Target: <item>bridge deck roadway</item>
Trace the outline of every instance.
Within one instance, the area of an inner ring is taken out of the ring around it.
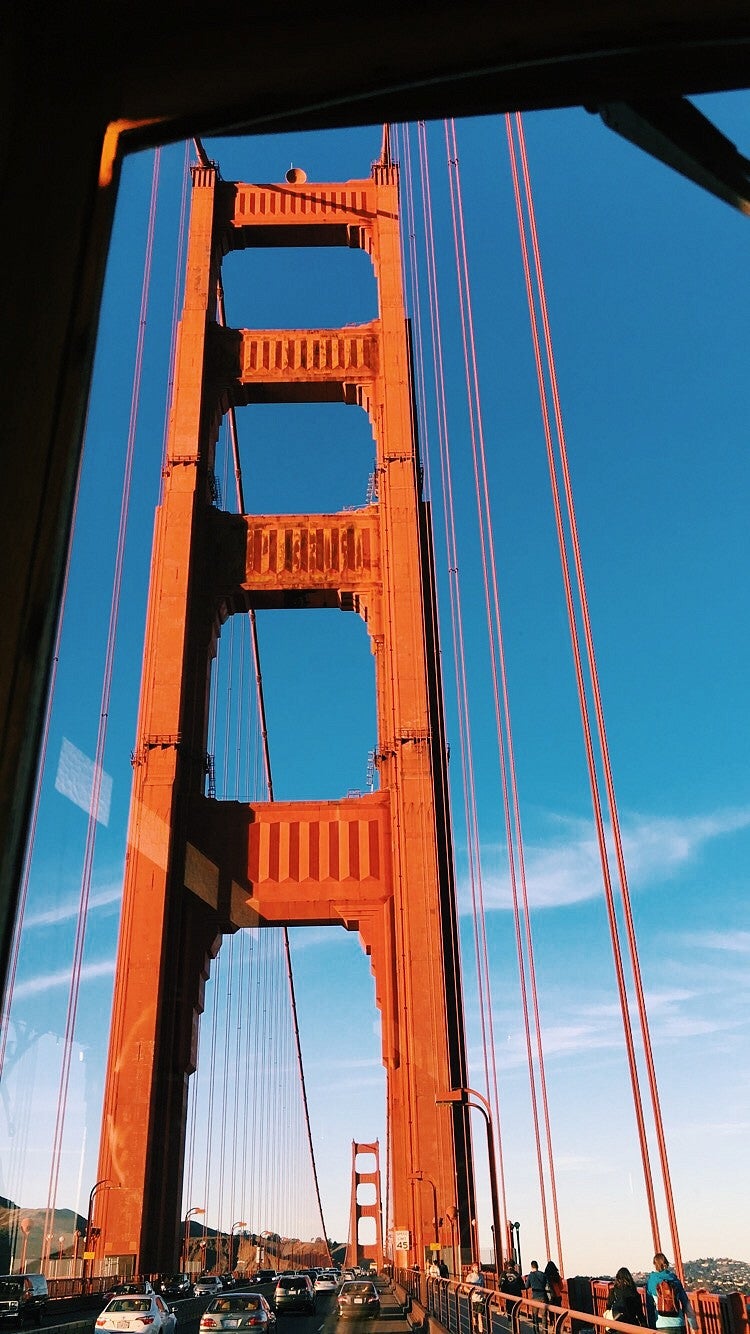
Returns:
[[[365,1321],[337,1321],[334,1294],[319,1294],[317,1310],[314,1315],[282,1314],[277,1315],[277,1334],[342,1334],[343,1330],[353,1325],[353,1334],[362,1334],[364,1325],[368,1334],[410,1334],[411,1326],[405,1312],[405,1307],[392,1289],[379,1281],[381,1312],[379,1318]],[[43,1322],[46,1334],[93,1334],[97,1317],[105,1304],[103,1300],[90,1297],[80,1299],[75,1309],[65,1299],[66,1312],[55,1310],[52,1302]],[[194,1298],[171,1303],[177,1312],[178,1334],[198,1334],[200,1317],[210,1298]],[[260,1289],[267,1298],[271,1297],[272,1288],[264,1284]],[[421,1315],[412,1323],[421,1324]]]

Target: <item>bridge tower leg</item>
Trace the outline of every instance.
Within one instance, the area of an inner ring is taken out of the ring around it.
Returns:
[[[162,498],[156,518],[121,923],[98,1177],[114,1187],[100,1194],[105,1256],[123,1258],[141,1272],[166,1271],[177,1264],[188,1079],[195,1066],[196,1026],[209,967],[223,934],[246,926],[335,923],[358,932],[372,963],[387,1074],[390,1228],[409,1241],[396,1263],[420,1261],[436,1227],[447,1248],[455,1228],[465,1259],[470,1255],[474,1203],[470,1129],[464,1105],[436,1106],[440,1094],[467,1085],[461,982],[429,509],[422,495],[400,260],[397,168],[383,160],[368,179],[337,184],[256,185],[219,181],[213,167],[195,167],[184,308],[180,326]],[[206,796],[208,710],[212,659],[223,621],[252,607],[333,607],[358,612],[366,623],[376,667],[379,792],[336,802],[233,803]],[[341,401],[367,410],[375,441],[378,497],[362,509],[327,515],[234,515],[214,504],[214,450],[222,415],[229,407],[271,401]],[[378,285],[379,315],[368,324],[329,330],[228,330],[217,324],[216,295],[222,255],[247,246],[323,245],[365,248],[372,258]]]

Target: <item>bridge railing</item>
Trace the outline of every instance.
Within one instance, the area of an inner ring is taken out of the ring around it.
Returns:
[[[77,1277],[48,1279],[48,1289],[50,1298],[54,1300],[86,1295],[96,1295],[106,1292],[115,1284],[121,1281],[125,1281],[126,1276],[119,1276],[115,1274],[88,1278]]]
[[[486,1286],[480,1289],[452,1279],[432,1278],[418,1271],[398,1270],[394,1276],[400,1287],[452,1334],[521,1334],[521,1322],[529,1323],[544,1334],[637,1334],[640,1327],[604,1319],[611,1292],[611,1283],[578,1278],[565,1285],[565,1306],[560,1306],[534,1301],[528,1297],[512,1298]],[[750,1299],[742,1294],[715,1294],[699,1290],[689,1294],[698,1322],[699,1334],[750,1334]]]

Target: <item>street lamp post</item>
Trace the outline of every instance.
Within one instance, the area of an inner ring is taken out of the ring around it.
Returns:
[[[432,1190],[433,1208],[433,1236],[434,1242],[439,1244],[438,1208],[436,1184],[431,1176],[421,1170],[413,1172],[409,1179],[412,1182],[427,1182],[430,1186]]]
[[[97,1181],[92,1188],[89,1196],[84,1261],[84,1291],[86,1288],[87,1280],[91,1278],[93,1273],[93,1258],[91,1252],[91,1245],[95,1235],[93,1227],[93,1210],[95,1197],[100,1190],[111,1188],[112,1184],[109,1179],[104,1178]]]
[[[189,1220],[195,1216],[205,1214],[205,1209],[201,1207],[195,1207],[186,1212],[185,1221],[182,1268],[187,1273],[189,1237]]]
[[[509,1222],[509,1227],[511,1243],[511,1248],[514,1252],[514,1258],[518,1266],[519,1272],[522,1272],[522,1264],[520,1242],[520,1222]],[[515,1246],[513,1242],[513,1234],[515,1231]]]
[[[486,1123],[490,1186],[495,1246],[495,1268],[498,1279],[502,1268],[502,1233],[500,1224],[494,1138],[491,1111],[488,1101],[482,1094],[468,1087],[450,1090],[436,1098],[436,1104],[458,1103],[480,1111],[484,1117]],[[478,1101],[472,1102],[472,1097]]]
[[[21,1262],[21,1273],[25,1273],[26,1269],[26,1264],[28,1243],[28,1239],[32,1224],[31,1219],[27,1216],[23,1216],[20,1221],[20,1229],[23,1235],[23,1240]]]
[[[243,1220],[239,1220],[231,1225],[230,1234],[229,1267],[230,1271],[233,1271],[235,1267],[234,1260],[234,1249],[233,1242],[235,1229],[246,1228],[248,1224]]]

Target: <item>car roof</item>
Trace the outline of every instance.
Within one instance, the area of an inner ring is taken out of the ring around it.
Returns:
[[[263,1299],[260,1294],[252,1293],[232,1294],[215,1298],[206,1309],[209,1313],[219,1310],[236,1310],[251,1309],[255,1310],[262,1309]]]

